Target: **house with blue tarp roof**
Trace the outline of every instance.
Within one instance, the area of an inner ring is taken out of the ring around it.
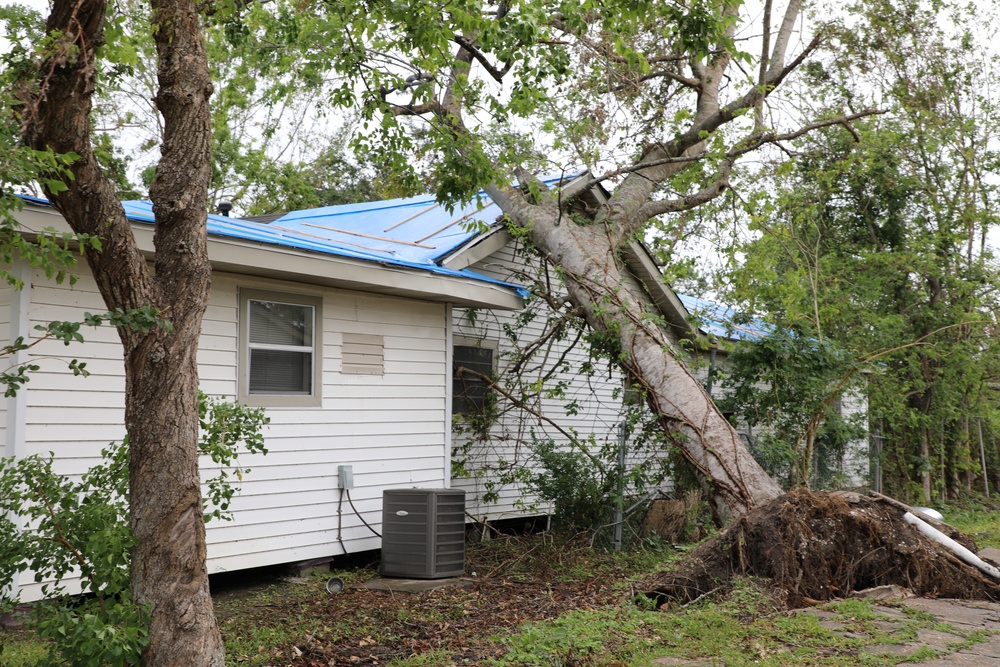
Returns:
[[[426,196],[290,212],[264,221],[208,215],[208,244],[214,284],[204,320],[198,358],[201,387],[206,393],[266,408],[271,421],[265,436],[268,454],[243,458],[251,470],[232,506],[234,521],[208,524],[209,568],[214,573],[282,563],[327,561],[338,555],[380,548],[381,540],[367,527],[381,524],[383,491],[405,487],[464,489],[467,516],[476,521],[514,520],[548,511],[515,482],[503,482],[504,466],[531,466],[527,444],[539,438],[565,445],[567,433],[592,434],[596,442],[617,442],[622,415],[623,381],[614,368],[581,375],[592,362],[585,342],[551,335],[551,313],[529,293],[532,283],[559,285],[556,274],[503,229],[500,209],[487,199],[452,210]],[[2,436],[6,456],[54,452],[56,472],[77,476],[98,461],[102,447],[123,436],[124,373],[121,347],[114,330],[88,330],[85,344],[68,348],[54,341],[42,341],[13,361],[41,367],[24,391],[3,403]],[[673,343],[704,356],[693,364],[704,375],[713,337],[749,341],[768,332],[761,322],[742,323],[729,308],[672,292],[644,246],[632,242],[622,252],[630,277],[623,287],[655,306]],[[35,267],[17,262],[8,269],[26,285],[23,290],[0,287],[0,336],[38,338],[34,325],[103,310],[102,298],[84,266],[75,285],[56,284]],[[526,366],[524,381],[551,381],[565,387],[561,396],[538,393],[528,411],[490,390],[483,378],[501,374],[511,362],[514,330],[525,341],[547,340],[551,346]],[[24,229],[68,231],[65,221],[45,200],[26,198],[18,217]],[[150,202],[122,202],[140,248],[152,257],[154,217]],[[491,400],[496,413],[484,437],[463,427],[467,416]],[[91,375],[78,379],[65,369],[71,359],[85,360]],[[23,599],[38,598],[41,584],[25,577],[20,584]],[[521,316],[526,303],[532,303],[534,317]],[[211,461],[203,461],[206,477],[214,472]]]
[[[487,199],[451,210],[427,196],[291,212],[266,222],[208,215],[208,251],[214,274],[198,352],[200,386],[207,394],[266,408],[271,421],[264,436],[269,454],[243,457],[250,470],[232,504],[233,521],[208,524],[209,568],[214,573],[282,563],[325,561],[341,554],[380,548],[380,539],[365,526],[380,526],[384,490],[404,488],[458,488],[466,491],[466,513],[476,521],[497,521],[546,512],[517,485],[498,482],[501,464],[529,465],[524,444],[534,437],[564,442],[566,433],[593,434],[597,441],[617,440],[622,406],[622,380],[613,369],[585,376],[578,372],[591,362],[585,343],[552,336],[551,346],[525,373],[563,384],[564,396],[537,395],[529,413],[506,402],[481,380],[505,370],[515,325],[525,341],[544,336],[550,323],[544,307],[521,323],[533,276],[556,285],[559,278],[502,228],[499,209]],[[40,366],[25,389],[3,403],[3,454],[14,457],[53,452],[56,472],[77,476],[97,462],[106,443],[124,436],[124,365],[116,332],[107,328],[86,331],[86,342],[70,347],[45,339],[13,361]],[[95,282],[82,264],[76,284],[57,284],[34,267],[18,261],[7,269],[24,283],[24,289],[0,288],[0,336],[38,338],[35,325],[57,320],[77,320],[104,307]],[[624,287],[653,297],[675,339],[700,335],[642,247],[634,243],[625,251],[634,280]],[[17,218],[26,231],[69,231],[64,219],[45,200],[26,198]],[[155,220],[150,202],[122,202],[140,249],[152,257]],[[488,439],[475,441],[453,425],[493,396],[498,409]],[[19,583],[23,599],[38,598],[41,584],[26,577]],[[71,359],[86,361],[90,376],[76,378],[66,370]],[[214,473],[212,462],[203,461],[206,477]]]
[[[770,335],[775,331],[772,326],[758,319],[748,319],[727,306],[704,299],[684,294],[678,293],[677,297],[691,316],[693,321],[706,336],[722,340],[743,341],[753,341]]]
[[[724,379],[728,353],[735,347],[749,344],[783,333],[772,325],[755,318],[749,318],[729,307],[709,300],[678,293],[678,299],[690,315],[691,321],[709,340],[709,346],[701,346],[701,360],[697,367],[704,380],[707,391],[717,400],[730,390]],[[823,463],[848,487],[859,487],[868,484],[869,468],[869,445],[866,437],[847,442],[842,452]],[[840,395],[835,403],[841,417],[859,421],[867,432],[867,397],[864,392],[853,389]],[[745,424],[737,424],[737,429],[744,438],[751,451],[755,451],[756,444],[754,431]]]

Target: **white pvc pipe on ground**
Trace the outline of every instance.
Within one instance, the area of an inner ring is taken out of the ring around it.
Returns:
[[[971,551],[910,512],[904,512],[903,520],[914,527],[929,538],[952,551],[957,557],[995,579],[1000,580],[1000,570],[984,561]]]

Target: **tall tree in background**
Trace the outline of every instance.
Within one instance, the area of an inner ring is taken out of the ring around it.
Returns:
[[[76,232],[98,238],[100,248],[87,246],[85,256],[109,309],[132,310],[151,306],[172,326],[140,331],[118,328],[124,349],[126,384],[125,423],[129,439],[129,498],[131,527],[137,543],[132,555],[131,587],[134,600],[150,610],[149,642],[143,655],[144,665],[223,665],[223,650],[208,588],[205,535],[198,464],[197,348],[210,282],[206,235],[207,192],[211,177],[211,118],[209,104],[212,87],[196,6],[187,0],[152,0],[150,20],[158,61],[155,102],[163,121],[161,156],[150,190],[156,221],[152,270],[138,248],[112,182],[102,170],[91,143],[90,113],[99,65],[95,54],[103,46],[107,7],[103,0],[55,0],[45,29],[52,38],[37,69],[36,85],[25,91],[21,110],[26,140],[37,150],[75,156],[64,186],[48,188],[48,197]],[[63,173],[54,173],[50,181],[63,181]]]
[[[869,398],[872,428],[886,438],[884,455],[890,488],[901,496],[929,502],[936,486],[953,496],[967,490],[980,469],[977,416],[988,425],[996,418],[993,393],[1000,361],[990,342],[996,327],[998,277],[986,236],[996,225],[996,185],[986,176],[1000,166],[994,133],[1000,119],[995,93],[997,81],[979,35],[992,34],[990,16],[944,2],[928,7],[912,3],[877,2],[854,6],[824,66],[822,58],[810,68],[807,99],[836,104],[863,105],[877,99],[890,113],[857,124],[813,134],[799,142],[795,159],[773,172],[774,191],[745,192],[751,239],[736,249],[741,259],[728,274],[729,294],[752,311],[769,313],[776,324],[851,351],[858,362],[870,362]]]
[[[391,184],[381,181],[374,165],[357,163],[346,145],[359,120],[357,110],[337,109],[332,114],[322,73],[309,63],[309,52],[298,45],[293,23],[287,19],[297,11],[291,4],[272,3],[266,8],[256,7],[242,15],[238,25],[232,21],[232,8],[215,5],[207,14],[202,6],[202,27],[214,90],[211,102],[213,135],[212,174],[208,201],[213,206],[222,199],[231,200],[240,214],[261,214],[395,196]],[[164,131],[164,122],[155,102],[157,86],[157,57],[145,1],[125,0],[115,3],[108,17],[109,43],[93,95],[91,131],[96,157],[123,199],[144,199],[154,178]],[[32,13],[13,6],[8,35],[21,51],[28,53],[43,38],[43,19],[36,29]],[[263,21],[279,32],[268,43],[256,43],[243,34]]]

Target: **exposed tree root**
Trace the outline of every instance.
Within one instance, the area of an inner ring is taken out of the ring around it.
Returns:
[[[735,575],[766,577],[788,592],[790,605],[798,607],[809,602],[847,596],[851,592],[888,584],[903,586],[922,596],[1000,600],[1000,581],[991,579],[902,521],[906,507],[890,499],[850,493],[830,493],[796,489],[744,515],[714,537],[690,552],[677,568],[647,585],[648,595],[662,602],[669,600],[688,602],[728,582]],[[968,538],[935,521],[936,527],[975,552],[975,545]]]

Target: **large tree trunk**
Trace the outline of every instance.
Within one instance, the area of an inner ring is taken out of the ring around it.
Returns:
[[[706,139],[742,113],[757,106],[819,42],[816,38],[790,66],[783,61],[802,4],[801,0],[790,0],[777,33],[759,84],[724,105],[720,93],[732,55],[722,46],[706,58],[695,56],[689,61],[692,77],[685,80],[697,99],[690,127],[669,140],[648,145],[607,202],[588,212],[570,214],[570,206],[595,182],[564,188],[556,197],[535,180],[534,194],[493,185],[486,190],[503,210],[511,224],[527,232],[540,254],[559,269],[566,282],[570,301],[584,312],[588,324],[604,337],[605,347],[613,353],[626,376],[644,385],[648,403],[706,491],[717,520],[720,524],[780,495],[782,491],[746,450],[739,436],[687,369],[658,325],[659,319],[646,298],[642,303],[624,289],[625,273],[619,259],[624,246],[644,229],[650,219],[662,214],[691,209],[719,195],[727,186],[732,162],[743,149],[735,149],[720,162],[720,179],[703,190],[671,201],[656,198],[663,186],[706,154]],[[738,7],[726,4],[719,11],[731,21],[726,28],[729,39],[734,38]],[[531,182],[531,175],[523,171],[516,174],[521,183]],[[460,51],[458,60],[465,63],[470,56]],[[746,147],[763,138],[747,140]]]
[[[547,259],[558,267],[565,279],[570,300],[582,309],[588,325],[603,334],[605,351],[610,352],[627,377],[643,386],[650,407],[695,474],[710,501],[717,522],[722,524],[781,494],[781,490],[746,450],[738,434],[717,408],[702,386],[689,372],[659,324],[659,318],[648,299],[637,300],[636,295],[624,288],[628,278],[620,261],[621,251],[603,225],[579,225],[566,220],[554,198],[548,198],[542,205],[511,208],[508,212],[516,222],[529,214],[531,240]]]
[[[75,232],[99,236],[103,251],[87,250],[86,257],[108,308],[128,310],[152,305],[171,326],[144,332],[118,328],[124,349],[126,385],[125,423],[129,435],[131,528],[139,542],[132,555],[132,593],[135,600],[151,609],[149,643],[143,655],[143,665],[223,666],[222,644],[209,593],[204,522],[197,459],[198,430],[196,353],[210,282],[206,232],[207,190],[210,179],[211,133],[209,102],[211,85],[197,11],[189,0],[153,0],[152,7],[159,62],[159,90],[156,101],[165,123],[162,157],[150,193],[156,215],[154,272],[138,249],[120,203],[91,151],[89,119],[95,72],[95,51],[102,41],[106,0],[55,0],[46,29],[63,33],[66,47],[42,63],[40,94],[28,107],[28,139],[34,147],[79,155],[66,191],[49,195]],[[78,56],[66,58],[70,45],[78,49]]]

